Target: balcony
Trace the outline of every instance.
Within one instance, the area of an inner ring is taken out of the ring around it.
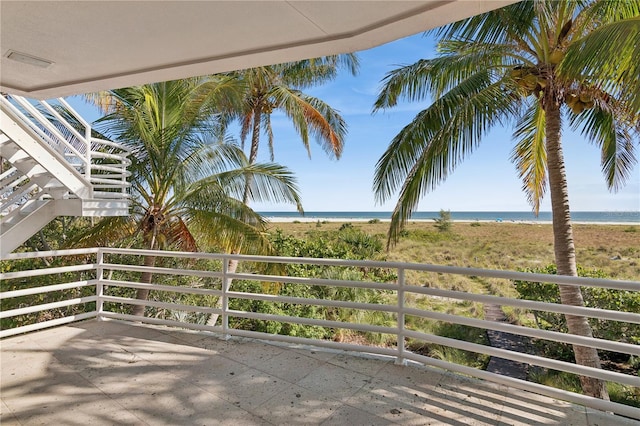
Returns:
[[[95,248],[52,252],[13,254],[4,259],[2,320],[20,319],[20,326],[2,329],[2,424],[295,424],[604,424],[611,425],[638,424],[639,408],[592,398],[421,354],[418,343],[435,344],[523,364],[596,377],[625,386],[640,387],[639,376],[579,366],[510,349],[442,337],[414,327],[416,317],[528,338],[589,345],[608,351],[640,356],[638,345],[586,338],[516,325],[461,316],[420,308],[423,297],[455,303],[476,303],[552,312],[578,314],[604,321],[640,323],[637,313],[580,308],[426,287],[412,272],[455,278],[458,274],[509,280],[523,280],[640,291],[639,282],[565,277],[429,265],[383,262],[270,257]],[[328,268],[384,269],[397,277],[392,283],[282,276],[276,267],[264,274],[263,264],[321,265]],[[251,330],[246,324],[269,324],[277,332],[284,324],[346,331],[346,336],[368,333],[386,337],[385,344],[371,345],[356,339],[318,339]],[[283,296],[286,286],[379,290],[385,295],[377,303]],[[274,303],[386,314],[391,322],[372,321],[368,315],[353,315],[348,321],[338,315],[322,319],[274,314],[260,308]],[[246,280],[262,283],[263,291],[248,291],[235,285]],[[131,278],[141,272],[153,272],[153,284],[143,284]],[[146,317],[128,315],[131,305],[147,304]],[[152,298],[145,302],[132,297],[135,289],[150,289]],[[227,270],[228,259],[239,260],[241,272],[232,273]],[[140,266],[145,256],[156,256],[156,268]],[[21,301],[38,294],[39,305],[23,306]],[[239,309],[236,301],[250,301],[256,309]],[[19,270],[26,262],[36,266],[41,261],[42,269]],[[46,284],[24,289],[28,279]],[[56,266],[57,260],[64,258],[67,265],[74,259],[73,266]],[[17,306],[5,309],[9,299]]]

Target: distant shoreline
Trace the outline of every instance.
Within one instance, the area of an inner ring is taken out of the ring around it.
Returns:
[[[382,223],[389,223],[391,219],[371,218],[348,218],[326,217],[277,217],[263,216],[269,223],[314,223],[318,222],[345,223],[351,222],[356,223],[367,223],[373,220],[377,220]],[[453,223],[476,223],[516,224],[531,225],[552,225],[552,221],[520,220],[506,220],[472,219],[465,219],[463,220],[452,220]],[[600,221],[580,221],[572,220],[572,224],[591,225],[631,225],[640,226],[640,222],[618,222],[612,221],[608,222]],[[418,223],[427,222],[434,222],[434,219],[424,219],[409,219],[408,222],[414,222]]]
[[[272,223],[295,222],[367,222],[374,221],[387,222],[391,220],[392,212],[388,211],[308,211],[301,215],[294,211],[268,211],[270,212],[258,212]],[[450,217],[453,222],[512,223],[537,224],[552,224],[552,214],[548,211],[539,212],[538,216],[529,211],[449,211]],[[586,224],[617,224],[640,225],[640,211],[577,211],[571,213],[572,222]],[[440,211],[419,211],[413,213],[410,222],[429,222],[440,218]]]

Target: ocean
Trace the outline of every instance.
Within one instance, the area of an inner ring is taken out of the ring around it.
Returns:
[[[287,219],[293,220],[318,220],[347,221],[367,221],[372,219],[389,220],[392,212],[384,212],[364,211],[360,212],[320,211],[307,212],[302,216],[296,212],[260,212],[264,217],[282,221]],[[509,222],[552,222],[551,212],[540,212],[537,217],[530,211],[515,212],[511,211],[499,212],[461,212],[451,211],[451,219],[455,221],[486,221]],[[595,212],[577,211],[571,213],[572,221],[576,223],[617,223],[640,224],[640,211],[621,211]],[[415,212],[412,217],[413,220],[432,220],[440,217],[440,212]]]

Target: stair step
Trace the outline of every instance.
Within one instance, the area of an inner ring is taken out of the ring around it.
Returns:
[[[14,149],[10,146],[5,145],[6,149],[0,150],[0,155],[9,162],[13,164],[27,161],[31,161],[37,164],[26,152],[20,149]]]

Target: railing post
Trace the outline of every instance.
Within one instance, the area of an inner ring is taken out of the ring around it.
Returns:
[[[103,320],[103,308],[104,300],[103,302],[104,290],[103,280],[104,274],[103,264],[104,262],[104,253],[102,249],[99,249],[96,255],[96,293],[97,297],[96,306],[97,320]]]
[[[405,310],[405,268],[398,268],[398,282],[397,301],[398,305],[397,324],[398,333],[397,336],[397,350],[398,354],[395,363],[397,365],[407,365],[407,361],[404,356],[405,350]]]
[[[228,292],[230,285],[230,280],[227,275],[228,273],[228,268],[229,260],[224,256],[222,264],[222,326],[222,330],[224,339],[229,339],[230,335],[228,332],[229,325],[228,310]]]
[[[85,130],[85,144],[86,148],[85,159],[86,164],[85,169],[85,175],[86,179],[90,182],[91,176],[92,159],[91,152],[92,146],[91,142],[92,136],[92,131],[90,125],[86,125]]]

